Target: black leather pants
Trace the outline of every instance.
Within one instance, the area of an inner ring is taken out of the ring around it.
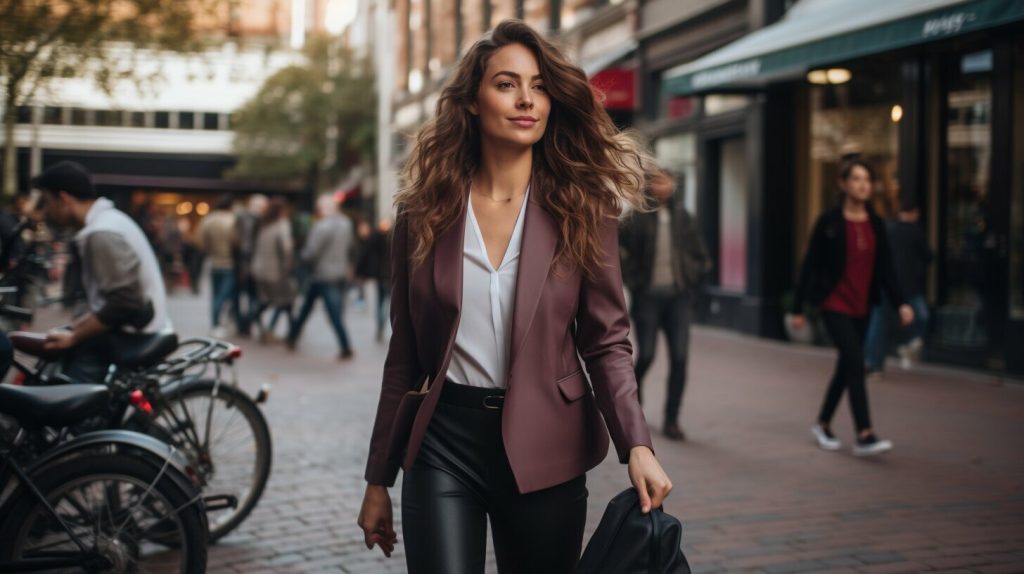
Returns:
[[[547,489],[526,494],[518,493],[501,438],[501,390],[473,388],[447,380],[413,468],[404,476],[402,488],[402,528],[409,574],[480,574],[484,572],[488,518],[493,532],[493,544],[498,569],[501,574],[571,574],[579,558],[586,517],[587,492],[584,475]]]

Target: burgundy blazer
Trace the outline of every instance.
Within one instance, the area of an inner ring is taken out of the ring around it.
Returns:
[[[651,437],[639,403],[628,335],[630,324],[624,299],[618,247],[618,221],[610,217],[599,227],[603,263],[591,281],[578,269],[553,271],[552,262],[558,236],[557,223],[531,195],[526,209],[513,311],[509,375],[502,415],[503,441],[519,492],[525,493],[547,488],[577,477],[601,462],[607,454],[609,431],[621,463],[627,463],[630,448],[640,445],[651,447]],[[391,320],[393,331],[383,371],[383,380],[365,475],[368,483],[393,486],[400,466],[411,469],[444,384],[461,311],[466,209],[457,220],[437,238],[433,251],[419,266],[410,261],[408,227],[400,216],[392,243],[392,284]],[[388,452],[396,410],[404,393],[422,384],[424,377],[430,377],[430,390],[416,415],[405,455]]]

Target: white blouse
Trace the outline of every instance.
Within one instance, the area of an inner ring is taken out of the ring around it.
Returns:
[[[516,223],[503,259],[497,269],[493,268],[488,257],[484,241],[472,207],[471,199],[467,201],[466,229],[464,235],[462,309],[453,351],[447,373],[448,378],[456,383],[483,388],[503,388],[507,386],[512,314],[526,207],[529,196],[529,189],[524,197]]]

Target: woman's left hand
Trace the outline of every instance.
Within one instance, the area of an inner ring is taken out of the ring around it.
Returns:
[[[644,445],[631,448],[628,464],[629,477],[637,491],[640,499],[642,512],[646,514],[652,509],[659,508],[672,489],[672,483],[656,459],[652,450]]]

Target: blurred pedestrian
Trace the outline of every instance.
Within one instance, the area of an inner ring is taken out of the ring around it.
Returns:
[[[897,332],[897,353],[902,370],[910,369],[915,359],[919,358],[924,345],[923,339],[927,329],[929,310],[925,296],[928,268],[934,256],[919,222],[919,210],[914,200],[906,200],[901,205],[897,220],[887,223],[887,231],[895,270],[901,287],[914,313],[914,320],[910,325]],[[889,328],[889,316],[884,304],[883,296],[883,304],[875,305],[871,314],[866,341],[866,368],[869,374],[883,372]]]
[[[235,209],[236,223],[235,233],[237,240],[233,257],[234,271],[236,282],[232,304],[237,323],[238,335],[249,337],[252,318],[256,313],[259,303],[256,291],[256,285],[251,273],[252,263],[260,220],[268,206],[268,198],[261,194],[252,195],[246,204],[237,205]]]
[[[352,347],[344,323],[344,297],[351,274],[351,262],[354,246],[353,228],[350,219],[339,212],[338,205],[331,193],[320,196],[317,206],[320,218],[312,227],[301,253],[301,259],[311,267],[311,277],[299,312],[289,332],[287,343],[290,348],[294,348],[305,324],[317,299],[322,297],[328,317],[339,343],[341,359],[346,360],[353,357]]]
[[[224,305],[233,299],[236,286],[233,255],[237,241],[237,224],[235,215],[232,211],[232,197],[226,194],[218,198],[212,211],[205,216],[200,225],[197,237],[198,246],[207,256],[210,262],[211,292],[211,336],[217,339],[227,337],[227,332],[221,325],[221,316]]]
[[[842,445],[832,432],[831,421],[844,392],[848,392],[856,430],[855,455],[864,456],[876,455],[892,449],[891,441],[878,439],[872,428],[865,379],[864,343],[870,306],[880,300],[883,289],[891,302],[897,303],[902,323],[906,325],[913,321],[914,311],[905,301],[892,261],[885,224],[870,206],[874,176],[871,166],[863,160],[853,159],[844,163],[840,172],[841,203],[824,212],[816,222],[804,260],[795,296],[792,322],[795,329],[802,329],[807,323],[802,310],[805,302],[819,306],[828,332],[839,352],[837,364],[812,433],[819,446],[827,450],[838,450]]]
[[[367,547],[377,544],[389,556],[396,542],[388,487],[395,483],[400,466],[405,469],[401,502],[408,573],[483,573],[488,519],[499,572],[570,573],[580,557],[587,507],[586,471],[604,460],[608,446],[605,422],[645,513],[661,505],[672,485],[651,450],[651,439],[636,392],[618,250],[618,217],[624,203],[643,206],[642,153],[634,140],[618,132],[580,70],[538,33],[519,20],[506,20],[471,47],[440,93],[437,117],[424,126],[405,166],[409,186],[397,195],[398,219],[392,245],[393,299],[391,309],[392,332],[365,476],[368,482],[359,519]]]
[[[373,230],[360,254],[360,259],[358,267],[364,277],[375,282],[377,287],[376,312],[376,341],[383,341],[385,332],[387,306],[390,294],[390,268],[388,264],[390,251],[391,230],[392,222],[390,218],[385,217],[380,222],[377,228]]]
[[[199,295],[200,281],[203,267],[206,259],[202,249],[199,245],[199,229],[189,218],[182,217],[177,220],[183,236],[183,246],[182,257],[184,268],[187,274],[189,287],[193,295]]]
[[[288,212],[289,207],[285,200],[278,197],[270,201],[260,221],[255,243],[251,268],[252,276],[255,282],[258,303],[253,318],[262,342],[270,342],[274,340],[274,331],[279,318],[284,315],[290,331],[293,321],[292,310],[297,288],[292,274],[293,268],[293,248],[294,244]],[[271,319],[265,326],[262,321],[262,314],[268,309],[272,310]]]
[[[663,434],[671,440],[686,440],[678,421],[687,375],[687,361],[693,300],[703,275],[710,268],[710,261],[696,222],[685,208],[681,192],[677,192],[674,178],[668,170],[657,170],[650,178],[648,190],[658,207],[655,211],[635,213],[623,224],[621,235],[623,278],[631,293],[631,316],[636,330],[637,352],[635,375],[638,385],[638,396],[642,402],[642,389],[644,377],[654,358],[659,328],[665,334],[670,358],[663,426]]]
[[[354,303],[361,309],[366,305],[366,298],[365,285],[368,280],[372,279],[372,271],[370,268],[371,263],[369,258],[363,257],[370,248],[370,244],[374,231],[373,227],[366,218],[361,217],[357,223],[355,237],[356,242],[355,251],[356,255],[355,286],[356,295]]]

